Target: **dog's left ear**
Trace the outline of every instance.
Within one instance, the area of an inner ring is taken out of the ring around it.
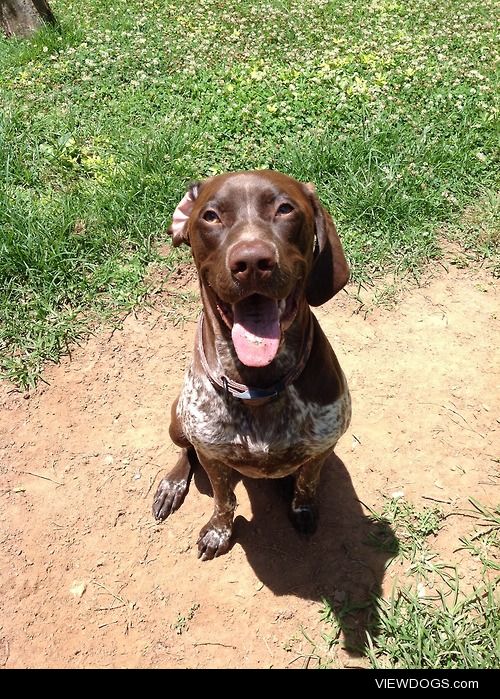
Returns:
[[[349,267],[334,223],[330,215],[320,203],[313,184],[308,183],[304,185],[309,196],[314,210],[316,239],[313,266],[308,278],[306,288],[306,295],[308,303],[313,306],[319,306],[329,300],[347,284],[350,274]]]
[[[198,195],[198,191],[201,183],[197,182],[191,185],[186,193],[176,207],[174,211],[171,224],[167,231],[172,237],[173,246],[176,247],[184,243],[190,246],[187,223],[193,209],[195,201]]]

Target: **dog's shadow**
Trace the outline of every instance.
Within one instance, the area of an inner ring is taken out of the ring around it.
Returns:
[[[378,603],[387,562],[398,552],[397,539],[386,520],[366,516],[357,497],[347,470],[342,461],[335,454],[324,464],[319,491],[319,506],[320,518],[317,532],[310,538],[298,535],[287,517],[293,485],[291,479],[267,480],[241,479],[249,495],[253,516],[249,522],[244,516],[236,516],[233,533],[234,546],[241,546],[258,578],[277,595],[295,595],[301,598],[324,602],[326,611],[331,609],[344,635],[344,645],[351,653],[363,654],[367,643],[367,632],[373,637],[377,635],[378,619]],[[210,485],[202,469],[196,469],[195,482],[201,492],[210,493]]]

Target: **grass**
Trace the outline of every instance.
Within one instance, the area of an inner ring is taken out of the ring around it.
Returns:
[[[429,544],[429,537],[437,535],[447,517],[438,507],[417,510],[412,504],[401,500],[388,500],[380,516],[372,512],[373,521],[388,524],[394,529],[399,545],[396,549],[393,541],[376,538],[367,543],[394,555],[390,565],[397,566],[404,580],[395,584],[389,596],[376,600],[377,617],[367,635],[367,643],[364,653],[373,669],[453,669],[498,668],[500,664],[500,635],[498,557],[500,522],[500,509],[492,510],[471,499],[472,510],[450,514],[476,518],[477,526],[471,534],[460,538],[457,550],[467,550],[482,566],[476,580],[467,580],[460,576],[457,566],[442,562]],[[334,663],[336,647],[341,643],[344,617],[354,612],[347,600],[340,614],[328,600],[324,600],[321,616],[324,626],[322,649],[309,638],[314,650],[311,656],[319,667],[329,667]]]
[[[500,505],[494,510],[488,509],[472,498],[470,501],[474,508],[479,514],[481,523],[484,528],[476,531],[471,535],[459,538],[463,549],[468,550],[473,554],[478,557],[483,565],[483,571],[492,570],[500,571],[499,557],[500,549]]]
[[[200,606],[198,603],[194,603],[190,608],[188,612],[184,615],[179,613],[176,621],[171,627],[177,635],[181,635],[189,630],[189,623],[194,617],[196,613]]]
[[[102,314],[112,317],[144,298],[146,269],[152,261],[172,271],[186,253],[158,254],[171,214],[188,181],[227,170],[272,167],[316,184],[321,197],[336,219],[357,280],[367,280],[384,271],[416,271],[424,260],[440,255],[438,231],[464,224],[466,244],[492,257],[498,242],[497,210],[477,208],[477,201],[491,202],[497,187],[495,161],[495,3],[491,0],[401,3],[394,0],[307,0],[297,3],[286,0],[248,1],[127,0],[111,2],[51,0],[62,29],[41,31],[32,41],[0,40],[0,370],[21,386],[34,386],[46,360],[54,360]]]
[[[498,668],[500,656],[498,601],[495,597],[495,588],[491,583],[468,595],[460,594],[459,581],[453,589],[451,601],[441,594],[438,602],[423,601],[412,589],[397,590],[390,600],[381,602],[379,612],[380,632],[376,639],[370,639],[369,657],[373,668],[448,669],[489,669]]]
[[[454,242],[458,242],[463,250],[456,263],[465,266],[478,260],[485,261],[495,275],[500,278],[500,258],[498,254],[500,243],[500,196],[498,192],[491,190],[484,190],[478,200],[465,208],[458,223],[449,227],[445,234]]]

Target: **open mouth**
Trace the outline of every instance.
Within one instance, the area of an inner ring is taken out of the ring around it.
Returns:
[[[234,348],[241,362],[247,366],[256,367],[266,366],[272,362],[278,351],[282,334],[292,323],[296,315],[298,307],[298,287],[287,297],[280,300],[270,298],[261,294],[253,294],[233,304],[227,304],[217,298],[217,308],[223,320],[231,331]]]

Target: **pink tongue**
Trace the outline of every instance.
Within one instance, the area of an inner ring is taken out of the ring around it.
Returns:
[[[233,305],[234,322],[232,330],[232,339],[238,357],[243,364],[254,367],[260,367],[268,365],[273,360],[277,353],[280,341],[280,329],[278,305],[277,301],[258,295],[254,295]]]

